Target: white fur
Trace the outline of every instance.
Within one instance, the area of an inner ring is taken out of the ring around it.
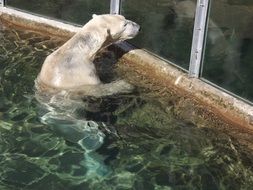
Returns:
[[[47,57],[37,78],[37,88],[41,84],[50,88],[59,89],[76,89],[85,85],[97,85],[102,83],[97,75],[93,61],[96,54],[102,49],[115,42],[121,41],[132,38],[139,32],[139,25],[131,21],[127,20],[122,15],[93,15],[93,19],[88,22],[84,27],[62,46]]]

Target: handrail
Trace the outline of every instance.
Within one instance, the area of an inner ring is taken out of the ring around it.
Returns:
[[[110,14],[120,14],[121,2],[121,0],[111,0],[110,5]]]
[[[0,7],[4,7],[5,5],[5,0],[0,0]]]
[[[191,54],[189,69],[189,76],[192,77],[198,78],[200,74],[201,66],[203,60],[203,56],[205,44],[204,45],[205,39],[206,29],[208,18],[208,14],[209,4],[210,0],[198,0],[197,3],[195,17],[194,27],[192,43]]]

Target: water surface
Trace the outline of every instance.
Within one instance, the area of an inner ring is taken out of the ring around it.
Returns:
[[[176,118],[173,114],[173,105],[146,96],[145,89],[138,89],[133,93],[98,98],[92,97],[83,97],[82,103],[76,109],[66,110],[62,114],[71,115],[74,119],[65,120],[58,123],[45,124],[40,120],[46,110],[34,99],[34,81],[45,58],[56,47],[62,43],[59,39],[34,34],[29,32],[6,28],[1,23],[0,42],[0,156],[0,189],[7,190],[22,189],[26,190],[63,189],[73,190],[96,189],[134,189],[138,190],[179,189],[230,189],[251,189],[253,182],[252,163],[251,154],[233,138],[214,129],[205,127],[199,128]],[[107,83],[118,77],[114,70],[115,55],[111,52],[106,52],[100,57],[96,61],[101,79]],[[80,142],[84,136],[79,127],[94,129],[89,135],[95,138]],[[98,147],[94,147],[98,132],[103,138]],[[72,126],[71,130],[68,126]]]

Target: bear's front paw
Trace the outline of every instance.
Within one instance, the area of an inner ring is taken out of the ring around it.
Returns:
[[[123,80],[119,80],[115,81],[107,85],[111,85],[110,87],[112,91],[113,94],[116,93],[129,93],[133,91],[134,90],[134,86],[130,84]],[[114,90],[114,93],[113,92]]]

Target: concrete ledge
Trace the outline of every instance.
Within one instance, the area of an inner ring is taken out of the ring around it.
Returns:
[[[135,49],[130,51],[122,56],[122,58],[118,61],[129,65],[128,69],[133,69],[138,72],[139,75],[144,75],[148,80],[152,81],[156,80],[156,86],[158,82],[162,86],[167,87],[167,90],[171,92],[173,97],[182,102],[186,103],[191,106],[197,112],[201,111],[197,109],[199,109],[207,115],[205,116],[207,120],[214,120],[210,114],[210,113],[215,115],[217,119],[218,118],[222,120],[226,123],[245,128],[253,130],[253,108],[252,106],[209,84],[199,79],[194,78],[190,78],[187,74],[164,61],[144,51],[139,49]],[[125,45],[120,45],[120,49],[126,49]],[[186,105],[180,105],[181,109],[184,109]],[[204,112],[203,107],[205,110]]]
[[[212,122],[213,119],[217,118],[230,125],[236,126],[253,131],[253,107],[250,105],[206,83],[198,79],[189,78],[188,75],[175,67],[160,59],[140,49],[133,49],[125,44],[116,45],[124,53],[120,59],[118,64],[127,65],[127,69],[131,70],[151,81],[155,81],[155,85],[165,88],[177,101],[179,109],[185,109],[185,104],[192,109],[195,116],[202,114],[205,114],[204,118]],[[32,15],[8,8],[0,8],[0,20],[9,24],[38,32],[46,34],[59,36],[63,38],[69,38],[81,28],[60,22]]]

